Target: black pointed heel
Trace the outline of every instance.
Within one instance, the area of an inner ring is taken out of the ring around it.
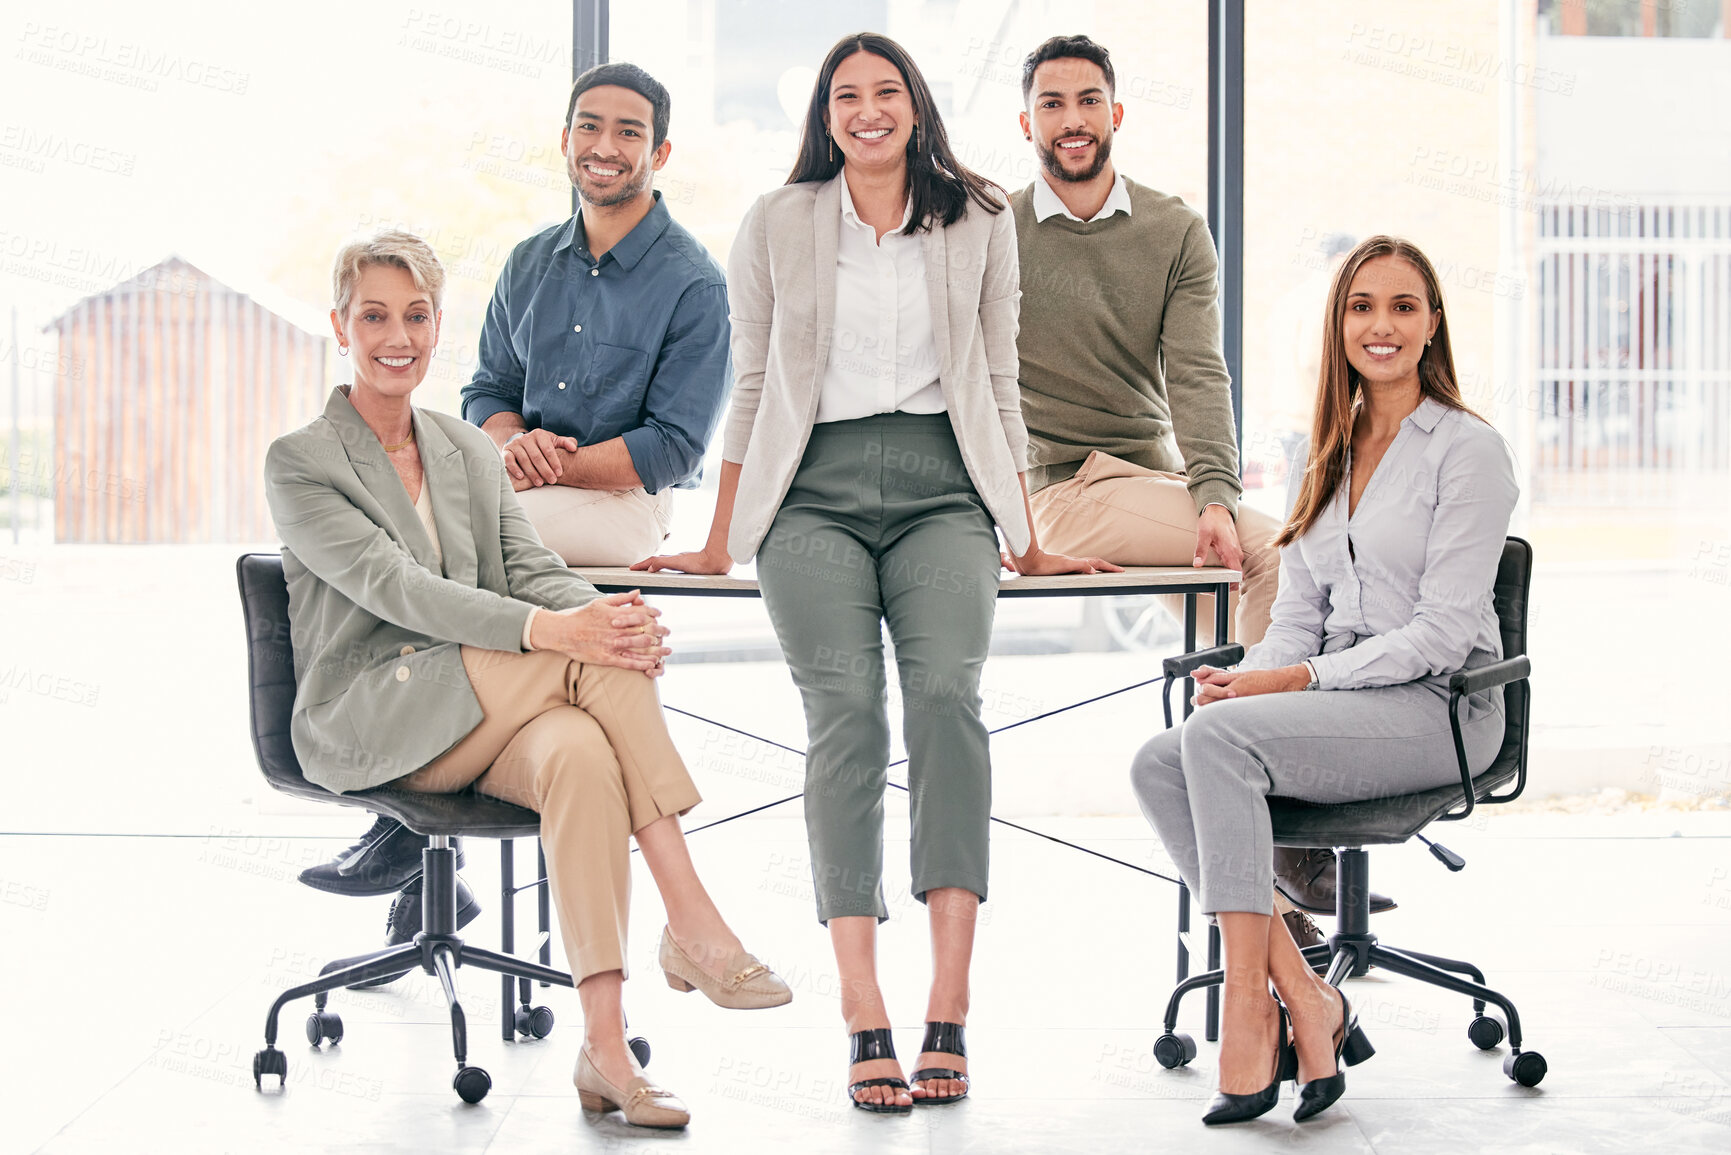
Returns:
[[[1345,1089],[1345,1067],[1359,1064],[1374,1055],[1375,1049],[1359,1026],[1344,993],[1337,991],[1340,995],[1342,1007],[1342,1022],[1335,1046],[1335,1073],[1329,1076],[1301,1084],[1298,1095],[1299,1101],[1294,1113],[1294,1121],[1304,1121],[1324,1111],[1341,1097]]]
[[[856,1032],[850,1035],[850,1065],[867,1061],[883,1059],[892,1060],[896,1059],[891,1030],[887,1028],[877,1028]],[[909,1090],[908,1083],[898,1077],[880,1077],[858,1081],[848,1087],[848,1098],[854,1107],[873,1113],[907,1114],[912,1112],[912,1106],[862,1101],[855,1097],[859,1090],[883,1085],[899,1091]]]
[[[949,1054],[963,1058],[967,1056],[964,1037],[964,1027],[959,1024],[943,1022],[927,1022],[921,1052]],[[953,1069],[931,1067],[914,1071],[910,1077],[912,1083],[941,1079],[959,1081],[965,1086],[961,1093],[947,1096],[914,1097],[915,1105],[940,1105],[959,1101],[968,1095],[969,1079],[968,1074]]]
[[[1297,1060],[1296,1053],[1288,1039],[1288,1019],[1286,1009],[1282,1005],[1279,1010],[1279,1026],[1274,1078],[1268,1086],[1257,1092],[1242,1094],[1217,1092],[1208,1112],[1201,1118],[1204,1125],[1218,1125],[1248,1121],[1267,1113],[1278,1104],[1280,1083],[1296,1076]]]

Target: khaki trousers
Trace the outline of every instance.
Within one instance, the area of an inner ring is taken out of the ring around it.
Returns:
[[[664,816],[685,813],[701,799],[666,729],[654,681],[641,672],[578,662],[555,650],[516,654],[462,646],[461,657],[484,714],[482,722],[446,754],[397,781],[403,788],[445,794],[469,789],[539,812],[551,891],[568,960],[575,980],[611,970],[625,970],[631,872],[628,836]]]
[[[521,506],[543,542],[570,566],[625,566],[658,553],[671,528],[672,489],[651,495],[640,487],[624,490],[594,490],[555,485],[527,489],[517,494]]]
[[[1095,450],[1071,479],[1040,489],[1030,499],[1038,539],[1043,549],[1079,556],[1098,556],[1122,566],[1189,566],[1194,558],[1198,516],[1183,474],[1151,470]],[[1236,528],[1244,555],[1242,587],[1232,597],[1234,603],[1232,639],[1248,647],[1261,640],[1268,627],[1278,582],[1279,552],[1271,544],[1281,525],[1265,513],[1240,505]],[[1210,637],[1214,597],[1206,594],[1197,598],[1199,637]],[[1182,622],[1182,596],[1170,595],[1160,600]],[[1211,553],[1207,564],[1220,564]]]

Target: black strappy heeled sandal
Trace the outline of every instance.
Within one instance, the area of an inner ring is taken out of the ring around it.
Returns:
[[[921,1052],[950,1054],[963,1058],[967,1056],[962,1025],[945,1022],[927,1022]],[[959,1081],[965,1085],[962,1093],[946,1096],[914,1097],[915,1105],[937,1105],[957,1102],[967,1096],[969,1080],[968,1074],[952,1068],[921,1068],[912,1074],[911,1081],[915,1083],[939,1079]]]
[[[891,1030],[887,1027],[859,1031],[850,1035],[850,1065],[879,1059],[896,1060]],[[854,1107],[870,1112],[904,1114],[911,1112],[913,1106],[861,1101],[855,1097],[859,1090],[879,1086],[886,1086],[901,1091],[909,1090],[909,1084],[899,1077],[879,1077],[854,1082],[848,1089],[848,1098]]]

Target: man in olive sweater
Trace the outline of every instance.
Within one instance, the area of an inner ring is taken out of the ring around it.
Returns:
[[[1233,639],[1249,647],[1268,629],[1279,569],[1275,518],[1239,505],[1241,485],[1229,379],[1221,349],[1216,252],[1204,219],[1181,200],[1125,179],[1111,164],[1111,141],[1122,119],[1108,51],[1084,35],[1048,39],[1024,60],[1022,129],[1042,162],[1033,183],[1010,197],[1018,237],[1022,295],[1018,344],[1022,405],[1030,439],[1028,483],[1037,535],[1045,548],[1132,565],[1220,564],[1243,572]],[[1334,864],[1327,851],[1277,854],[1281,890],[1299,906],[1325,912],[1333,910]]]
[[[1267,544],[1279,528],[1272,518],[1238,506],[1241,483],[1229,383],[1221,349],[1216,254],[1204,219],[1179,199],[1124,179],[1111,164],[1111,142],[1122,116],[1107,52],[1085,36],[1049,39],[1024,61],[1022,129],[1040,157],[1040,171],[1030,185],[1011,197],[1021,259],[1020,382],[1030,441],[1029,485],[1039,539],[1058,549],[1082,548],[1123,565],[1222,564],[1245,573],[1233,637],[1247,646],[1260,640],[1267,627],[1278,574],[1278,555]]]

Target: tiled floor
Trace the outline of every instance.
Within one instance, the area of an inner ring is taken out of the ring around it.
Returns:
[[[1142,1150],[1408,1152],[1726,1152],[1731,1137],[1731,815],[1645,814],[1610,820],[1531,815],[1498,816],[1441,834],[1470,864],[1452,876],[1416,846],[1375,851],[1373,875],[1402,905],[1375,925],[1387,942],[1475,959],[1521,1007],[1529,1041],[1552,1068],[1540,1088],[1521,1090],[1465,1039],[1465,1000],[1377,973],[1348,986],[1379,1054],[1354,1070],[1343,1104],[1306,1126],[1289,1122],[1290,1106],[1241,1128],[1204,1129],[1197,1120],[1212,1089],[1212,1045],[1187,1070],[1162,1071],[1149,1054],[1172,970],[1170,887],[1013,831],[995,833],[993,895],[981,929],[970,1030],[975,1088],[970,1102],[898,1118],[870,1117],[843,1104],[844,1048],[826,940],[812,919],[798,815],[773,812],[695,838],[699,867],[745,939],[796,986],[792,1006],[760,1013],[727,1012],[663,986],[652,961],[659,906],[646,874],[635,891],[634,980],[626,986],[633,1026],[654,1044],[651,1074],[687,1099],[695,1120],[686,1134],[645,1133],[581,1111],[569,1080],[581,1026],[574,994],[546,992],[561,1022],[544,1042],[501,1042],[495,979],[464,972],[473,1061],[492,1073],[493,1093],[471,1108],[450,1092],[449,1035],[436,982],[418,974],[378,992],[335,996],[348,1033],[340,1045],[313,1052],[300,1032],[307,1003],[291,1005],[283,1023],[290,1068],[286,1092],[256,1093],[249,1068],[272,992],[379,939],[386,900],[340,900],[298,887],[293,873],[332,850],[354,822],[338,815],[320,837],[0,837],[0,926],[9,1029],[0,1056],[3,1152],[503,1152],[648,1150],[665,1143],[690,1152],[1114,1152]],[[904,1056],[916,1051],[928,947],[916,910],[899,903],[881,939],[882,966]],[[1155,862],[1152,840],[1139,820],[1051,819],[1045,826],[1119,855]],[[480,942],[497,943],[495,844],[473,843],[466,875],[488,910],[469,932]]]

